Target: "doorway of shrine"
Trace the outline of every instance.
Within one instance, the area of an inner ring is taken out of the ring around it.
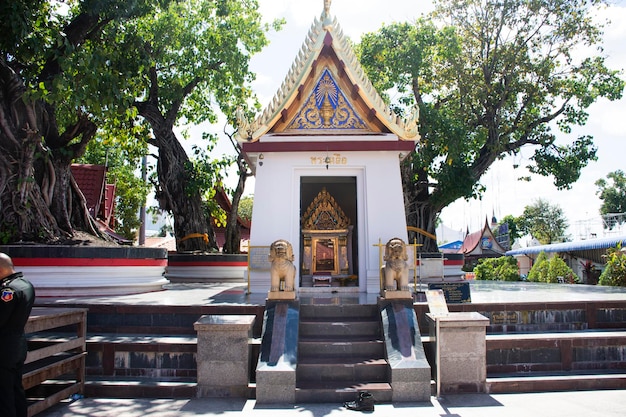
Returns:
[[[358,245],[353,243],[358,241],[357,194],[356,177],[348,176],[325,177],[317,176],[302,176],[301,180],[300,211],[300,251],[301,255],[300,272],[300,287],[358,287]]]

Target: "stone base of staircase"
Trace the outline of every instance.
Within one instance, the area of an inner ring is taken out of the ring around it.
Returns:
[[[91,376],[85,381],[85,396],[93,398],[195,398],[197,385],[195,380],[174,380],[164,381],[153,378],[134,378],[124,377],[102,378]]]
[[[347,386],[344,382],[310,383],[302,382],[296,389],[296,403],[341,403],[356,400],[359,392],[366,391],[371,393],[377,403],[388,403],[392,402],[392,391],[390,383],[364,383]]]
[[[505,393],[538,392],[574,391],[597,390],[620,389],[626,389],[626,373],[612,373],[604,371],[606,373],[583,373],[577,372],[541,374],[536,374],[524,376],[520,375],[504,375],[496,377],[487,378],[486,385],[486,389],[488,393]]]

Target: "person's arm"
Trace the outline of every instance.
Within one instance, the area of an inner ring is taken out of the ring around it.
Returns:
[[[8,291],[14,291],[7,288],[3,288],[0,292],[0,328],[4,327],[7,322],[13,311],[17,302],[17,298],[14,293],[12,296],[5,292]]]

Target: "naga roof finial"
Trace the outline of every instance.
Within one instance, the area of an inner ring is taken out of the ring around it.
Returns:
[[[330,14],[331,0],[324,0],[324,12],[323,16],[326,17],[330,17]]]
[[[332,0],[324,0],[324,9],[321,17],[322,25],[325,29],[331,26],[332,25],[332,21],[330,13],[331,1]]]

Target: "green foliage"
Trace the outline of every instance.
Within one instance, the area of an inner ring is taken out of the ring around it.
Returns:
[[[607,1],[559,0],[522,1],[468,0],[442,0],[437,2],[435,12],[412,23],[400,23],[383,26],[378,32],[363,35],[358,50],[362,64],[377,89],[384,92],[392,107],[402,114],[413,104],[419,105],[421,140],[403,170],[403,183],[409,214],[426,212],[433,218],[415,217],[418,227],[430,225],[444,207],[459,198],[468,198],[482,194],[480,179],[493,162],[529,146],[534,152],[529,169],[537,174],[553,177],[557,188],[567,188],[579,178],[581,168],[597,157],[591,136],[568,137],[574,126],[586,124],[589,106],[601,97],[613,100],[621,98],[624,86],[620,73],[607,67],[601,50],[602,25],[591,17],[597,8],[606,5]],[[557,133],[562,144],[556,145]]]
[[[626,254],[620,249],[622,249],[620,244],[615,248],[611,248],[607,251],[605,268],[600,276],[599,283],[600,285],[609,286],[626,286]]]
[[[150,123],[155,138],[150,142],[159,149],[159,193],[166,204],[163,208],[179,214],[174,216],[174,228],[177,236],[181,237],[188,233],[185,229],[199,230],[208,229],[213,222],[223,226],[227,216],[212,199],[216,187],[222,187],[221,180],[223,170],[232,160],[210,154],[217,137],[203,134],[208,141],[207,152],[195,147],[193,156],[188,158],[181,146],[172,143],[178,140],[172,129],[176,123],[195,124],[203,122],[215,123],[220,109],[233,123],[236,106],[245,104],[257,105],[249,86],[255,76],[249,69],[250,58],[267,44],[266,31],[280,27],[279,21],[269,25],[262,24],[257,0],[223,0],[216,2],[197,0],[171,2],[168,7],[158,10],[151,16],[133,22],[125,27],[122,38],[114,38],[129,43],[133,53],[128,56],[122,51],[112,51],[119,60],[121,67],[135,66],[134,89],[128,94],[137,99],[133,104],[138,109],[138,114]]]
[[[548,275],[545,282],[552,283],[558,283],[560,278],[566,283],[578,283],[578,277],[574,273],[572,269],[567,265],[563,259],[558,256],[554,256],[549,259],[548,265]]]
[[[251,196],[245,196],[241,198],[239,204],[239,208],[238,215],[243,219],[250,221],[252,218],[253,206],[254,198]]]
[[[25,0],[21,1],[4,1],[0,3],[0,77],[3,81],[0,107],[4,126],[0,133],[0,155],[12,154],[9,159],[27,161],[27,165],[11,164],[18,169],[6,175],[18,184],[22,179],[21,171],[30,173],[40,187],[30,187],[23,199],[29,202],[22,207],[3,205],[3,213],[10,219],[16,219],[15,212],[25,210],[19,215],[24,218],[38,216],[29,222],[18,222],[17,234],[30,239],[53,241],[77,228],[89,232],[96,232],[85,220],[87,213],[79,213],[82,207],[69,205],[77,201],[67,181],[56,181],[53,176],[67,172],[72,161],[83,156],[87,145],[95,136],[106,142],[108,134],[115,130],[119,146],[126,147],[138,146],[136,140],[130,140],[138,132],[134,129],[136,112],[131,106],[136,97],[132,88],[136,66],[117,66],[118,56],[131,51],[124,42],[114,42],[129,23],[167,5],[171,0]],[[5,195],[17,192],[13,183],[0,188],[2,192],[1,200],[5,201]],[[33,140],[23,141],[23,134],[26,130],[36,132]],[[119,171],[119,176],[133,177],[130,166],[126,172]],[[123,181],[119,178],[118,195],[124,194]],[[50,170],[46,162],[51,162],[54,170]],[[42,204],[49,200],[58,204]],[[113,171],[109,177],[118,177]],[[33,159],[36,164],[28,166]],[[130,220],[123,223],[130,226]]]
[[[607,179],[598,179],[595,184],[598,188],[597,194],[603,202],[600,208],[601,215],[626,213],[626,176],[622,170],[618,170],[607,174]],[[612,229],[615,225],[623,223],[626,219],[623,216],[615,218],[615,222],[605,222],[605,227]]]
[[[559,283],[561,278],[565,283],[577,283],[579,280],[571,268],[567,265],[563,259],[556,255],[548,259],[546,253],[541,251],[528,275],[528,280],[534,282]]]
[[[510,281],[519,281],[520,277],[517,262],[512,256],[504,256],[497,258],[484,258],[479,260],[478,264],[474,269],[477,280],[487,280]]]
[[[226,157],[216,158],[210,155],[215,143],[211,143],[205,150],[197,146],[193,146],[193,156],[187,165],[187,181],[185,185],[185,190],[188,195],[199,193],[204,195],[204,201],[212,201],[215,193],[211,190],[216,186],[221,186],[221,180],[223,171],[231,164],[232,158]]]
[[[60,125],[65,126],[76,122],[78,117],[86,115],[100,126],[109,119],[125,119],[127,111],[135,97],[128,94],[134,84],[137,65],[120,64],[119,55],[129,55],[132,50],[128,41],[121,41],[128,24],[142,18],[170,2],[169,0],[135,0],[131,2],[124,0],[79,0],[68,2],[69,7],[55,1],[34,1],[25,2],[12,2],[15,6],[7,9],[0,7],[0,16],[4,17],[5,13],[13,17],[10,32],[3,32],[2,53],[9,52],[9,61],[19,67],[28,90],[25,95],[31,100],[41,99],[50,105]]]
[[[545,278],[548,274],[548,259],[546,253],[542,251],[538,256],[530,270],[527,279],[531,282],[545,282]]]
[[[138,214],[141,207],[145,205],[150,188],[136,173],[140,171],[141,153],[145,151],[145,142],[143,145],[135,143],[135,146],[125,146],[120,141],[100,138],[90,143],[84,156],[76,162],[102,165],[108,166],[107,175],[107,183],[116,185],[116,205],[114,215],[116,220],[115,231],[129,240],[135,240],[137,232],[141,224]]]
[[[0,56],[21,76],[26,86],[25,101],[45,101],[46,116],[34,115],[38,119],[48,120],[61,131],[59,135],[43,126],[30,126],[46,133],[45,143],[59,155],[73,156],[72,152],[82,139],[78,134],[68,143],[59,143],[64,129],[71,131],[78,120],[87,120],[99,129],[98,136],[127,149],[128,153],[137,154],[129,148],[145,151],[146,142],[178,151],[183,148],[170,142],[176,139],[171,130],[178,124],[190,125],[205,122],[216,122],[218,110],[232,116],[237,105],[249,102],[255,105],[249,85],[255,75],[249,71],[249,58],[267,44],[266,31],[280,29],[281,21],[263,24],[256,0],[224,0],[214,1],[192,0],[73,0],[66,2],[31,0],[3,2],[0,8]],[[211,188],[219,183],[219,172],[223,164],[214,162],[220,158],[199,156],[179,170],[182,174],[173,176],[184,183],[184,193],[172,192],[176,199],[189,199],[190,195]],[[149,102],[153,107],[142,113],[137,104]],[[172,169],[178,161],[169,159],[165,169]],[[145,134],[146,124],[153,129],[150,140]],[[153,140],[167,134],[166,145]],[[192,215],[187,212],[183,217],[189,222]],[[186,184],[186,173],[191,180]],[[55,196],[65,200],[68,196]],[[125,224],[130,224],[130,214]]]
[[[161,237],[165,237],[169,234],[172,234],[173,232],[173,228],[172,226],[168,224],[165,224],[160,228],[158,236]]]
[[[161,114],[192,124],[217,121],[216,105],[228,116],[234,117],[236,106],[245,102],[253,95],[248,85],[256,76],[249,71],[249,58],[267,44],[266,32],[272,28],[280,28],[280,22],[275,22],[271,25],[262,24],[256,0],[224,0],[218,1],[187,0],[169,3],[169,7],[157,10],[154,14],[126,24],[123,31],[115,36],[116,43],[122,42],[128,46],[129,52],[117,49],[113,52],[121,68],[133,67],[135,91],[131,92],[133,98],[144,97],[156,87],[158,91],[158,105]]]
[[[548,244],[556,242],[562,242],[567,240],[566,232],[568,225],[562,209],[557,205],[551,205],[548,201],[541,199],[537,199],[533,204],[525,207],[523,213],[516,221],[521,231],[525,233],[528,233],[538,240],[541,244]]]
[[[505,224],[507,225],[509,233],[509,239],[512,244],[514,242],[522,236],[520,229],[520,220],[512,215],[505,215],[499,224],[501,226]]]

